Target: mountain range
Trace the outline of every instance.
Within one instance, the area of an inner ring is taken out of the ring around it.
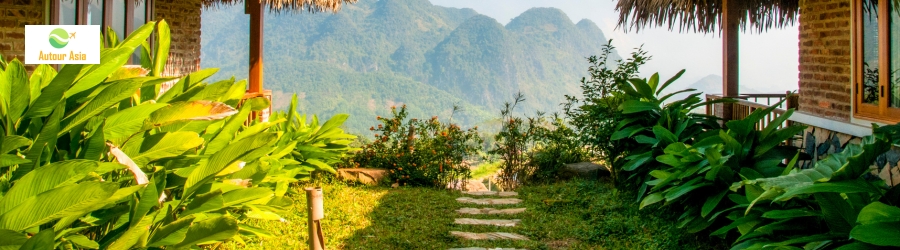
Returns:
[[[517,112],[558,111],[565,95],[580,95],[579,80],[586,75],[589,64],[585,58],[600,53],[608,40],[594,22],[586,19],[574,22],[561,10],[553,8],[531,8],[504,25],[471,9],[450,8],[433,5],[427,0],[362,0],[355,4],[344,6],[337,14],[325,13],[267,14],[264,29],[264,88],[273,90],[276,108],[286,108],[292,93],[299,96],[299,110],[328,117],[336,113],[352,114],[346,125],[349,131],[359,133],[376,123],[375,117],[388,115],[392,106],[408,105],[411,117],[427,118],[435,115],[445,118],[453,117],[454,121],[466,127],[487,123],[499,117],[499,109],[519,91],[527,98]],[[207,10],[202,14],[201,68],[219,68],[218,79],[233,77],[241,79],[247,76],[249,17],[243,13],[243,5]],[[461,107],[462,111],[452,115],[453,106]],[[609,61],[620,58],[614,52]]]

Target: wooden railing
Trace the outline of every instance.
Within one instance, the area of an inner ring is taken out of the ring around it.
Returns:
[[[793,95],[789,92],[784,94],[744,94],[733,98],[737,100],[737,102],[729,104],[718,103],[713,105],[707,105],[707,115],[711,115],[719,117],[724,117],[723,111],[724,105],[732,105],[732,119],[742,119],[747,117],[754,111],[758,109],[764,109],[776,104],[784,99],[788,98],[788,100],[780,104],[773,112],[766,115],[761,122],[757,124],[757,129],[760,130],[766,127],[788,109],[797,108],[797,94]],[[706,94],[707,101],[725,98],[721,95],[713,94]],[[790,125],[790,121],[786,121],[778,127],[782,128]]]

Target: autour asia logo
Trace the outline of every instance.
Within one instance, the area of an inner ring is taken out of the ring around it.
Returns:
[[[68,43],[70,38],[70,34],[64,29],[60,28],[57,28],[50,32],[49,41],[51,45],[55,48],[60,49],[64,48]],[[73,38],[75,37],[75,33],[72,33],[71,36]]]
[[[100,26],[94,25],[26,25],[26,48],[25,64],[98,64],[100,60]]]

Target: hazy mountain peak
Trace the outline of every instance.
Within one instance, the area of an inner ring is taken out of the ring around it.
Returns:
[[[574,25],[571,20],[562,10],[555,8],[531,8],[510,21],[506,28],[512,31],[523,32],[555,32],[566,29],[571,29]]]

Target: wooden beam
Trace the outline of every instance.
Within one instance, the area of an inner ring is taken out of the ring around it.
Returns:
[[[262,93],[263,87],[263,42],[264,10],[263,5],[257,0],[247,0],[247,11],[250,15],[250,39],[249,62],[249,93],[254,94]]]
[[[721,20],[721,33],[723,44],[723,60],[722,64],[723,76],[723,96],[728,97],[737,97],[739,93],[739,26],[740,16],[743,12],[739,9],[738,0],[722,0],[723,8]],[[723,110],[723,119],[730,120],[734,118],[732,105],[725,104]]]

